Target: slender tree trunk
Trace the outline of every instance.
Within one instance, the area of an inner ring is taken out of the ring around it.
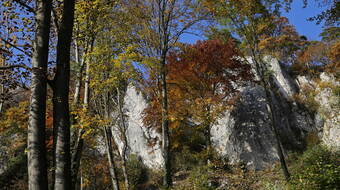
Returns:
[[[5,58],[1,53],[0,56],[0,67],[3,66],[5,66],[6,65]],[[0,117],[1,117],[3,109],[3,107],[4,99],[0,97]],[[2,84],[0,84],[0,94],[4,94],[5,90],[4,92],[4,85]],[[5,71],[0,71],[1,72],[0,74],[3,75],[4,75]],[[1,43],[0,45],[2,45]]]
[[[168,112],[168,98],[167,93],[166,72],[166,64],[165,66],[166,60],[166,53],[164,50],[161,60],[161,74],[160,72],[161,78],[161,87],[162,107],[162,153],[164,161],[164,168],[163,166],[164,172],[163,181],[163,185],[168,188],[172,185],[171,170],[171,164],[170,143],[169,133]]]
[[[89,102],[90,92],[89,84],[90,86],[90,78],[89,74],[90,68],[90,63],[88,62],[84,63],[86,64],[86,68],[85,73],[86,71],[85,78],[84,93],[84,105],[87,106],[88,106]]]
[[[78,189],[83,190],[83,173],[81,170],[80,175],[80,188]]]
[[[36,36],[34,44],[34,51],[32,59],[32,70],[31,93],[28,132],[28,185],[30,190],[45,190],[48,188],[47,169],[46,149],[45,140],[46,95],[47,93],[47,67],[49,47],[50,19],[51,21],[51,8],[52,4],[51,0],[37,0],[36,3]]]
[[[290,178],[290,174],[288,170],[283,152],[283,150],[279,136],[276,118],[274,111],[274,106],[271,94],[270,92],[271,86],[268,80],[272,78],[269,77],[269,75],[267,80],[266,80],[264,72],[266,68],[265,69],[265,65],[260,65],[259,61],[260,62],[262,62],[262,58],[257,59],[256,53],[252,50],[252,56],[255,63],[257,73],[261,76],[260,77],[261,83],[265,91],[266,99],[267,103],[267,108],[271,122],[271,126],[274,136],[277,150],[280,162],[281,167],[286,180],[288,182]]]
[[[128,190],[129,190],[129,180],[126,167],[127,164],[126,157],[128,145],[127,135],[126,137],[127,127],[125,121],[123,109],[123,105],[120,93],[120,89],[118,87],[117,89],[117,95],[119,112],[121,124],[122,129],[121,130],[120,129],[123,142],[122,155],[121,154],[122,164],[122,168],[124,177],[125,185],[125,189]]]
[[[81,158],[84,145],[83,133],[84,134],[85,133],[84,129],[79,129],[78,134],[74,148],[74,152],[72,156],[72,161],[71,165],[72,169],[72,189],[74,189],[78,183],[77,184],[78,178],[78,173],[80,165]],[[84,67],[84,63],[86,66],[85,79],[86,79],[85,83],[84,92],[84,101],[83,105],[86,110],[88,110],[88,108],[90,97],[90,78],[89,74],[90,70],[90,63],[87,61],[85,61],[85,56],[83,56],[82,60],[81,67]],[[93,51],[94,37],[89,48],[92,53],[92,49]],[[78,94],[78,99],[75,103],[79,102],[79,96]],[[81,84],[82,78],[82,77],[79,80]],[[82,72],[82,68],[81,71],[79,72]],[[87,51],[88,50],[84,51],[87,52]],[[86,54],[85,52],[84,55]]]
[[[119,190],[119,186],[118,182],[117,173],[115,167],[114,160],[114,156],[112,146],[112,135],[111,131],[109,127],[105,127],[104,130],[105,141],[106,143],[107,153],[109,165],[109,172],[110,172],[113,189],[114,190]]]
[[[56,142],[56,150],[55,181],[54,190],[69,190],[71,187],[71,169],[70,146],[70,127],[69,104],[69,91],[70,69],[70,45],[71,45],[74,20],[74,12],[75,0],[64,0],[64,6],[62,19],[58,34],[57,55],[57,68],[56,75],[54,81],[53,104],[54,102],[54,123],[57,137]]]
[[[84,142],[83,135],[85,131],[82,129],[80,129],[78,133],[74,152],[72,156],[71,168],[72,180],[72,188],[70,189],[76,189],[77,184],[78,180],[78,174],[80,166],[80,164]]]
[[[290,177],[290,174],[288,170],[283,152],[283,147],[282,149],[281,141],[279,137],[277,124],[276,117],[274,113],[275,110],[274,109],[273,103],[270,91],[267,89],[265,89],[266,93],[266,98],[268,102],[268,105],[269,115],[272,122],[272,130],[274,134],[277,149],[281,167],[286,180],[289,181]]]
[[[86,54],[86,50],[85,51],[83,54],[82,58],[80,60],[79,51],[79,47],[77,42],[75,39],[75,57],[76,61],[79,66],[80,67],[78,72],[77,73],[75,88],[73,104],[76,105],[79,103],[80,99],[80,93],[83,77],[83,71],[85,59],[84,55]],[[86,49],[86,47],[84,48]]]

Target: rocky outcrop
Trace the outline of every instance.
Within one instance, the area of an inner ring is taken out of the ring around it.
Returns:
[[[228,158],[232,163],[243,162],[250,168],[257,169],[261,169],[278,160],[277,152],[275,146],[275,140],[271,126],[267,109],[267,105],[264,88],[256,84],[252,84],[240,90],[240,99],[233,109],[227,110],[223,116],[211,127],[211,137],[212,143],[216,150],[220,155]],[[288,75],[278,61],[266,56],[266,61],[270,63],[275,79],[271,81],[275,88],[272,93],[272,98],[274,102],[274,110],[279,132],[280,139],[285,150],[302,149],[304,146],[304,138],[310,132],[322,133],[324,143],[334,146],[339,146],[339,111],[333,108],[332,98],[329,91],[323,90],[316,98],[322,104],[321,108],[325,110],[335,110],[327,114],[332,118],[328,120],[324,120],[320,114],[313,114],[295,101],[294,96],[298,93],[302,83],[310,83],[309,79],[302,79],[301,77],[295,81]],[[128,118],[128,129],[129,153],[138,155],[148,167],[158,168],[162,166],[163,161],[160,148],[160,134],[155,131],[144,126],[142,120],[142,113],[147,104],[146,98],[134,88],[130,86],[126,92],[125,103],[125,107]]]
[[[218,120],[216,125],[212,126],[211,133],[213,144],[221,155],[227,157],[232,163],[241,162],[246,163],[248,167],[256,169],[261,169],[267,165],[272,163],[278,160],[277,151],[275,147],[275,140],[271,126],[271,122],[269,118],[265,93],[263,87],[254,84],[241,90],[241,94],[239,102],[235,105],[233,109],[226,111],[225,116]],[[267,62],[271,64],[271,69],[275,76],[275,80],[271,81],[275,88],[275,93],[271,93],[274,104],[274,111],[280,138],[285,149],[303,148],[303,138],[307,132],[315,130],[311,116],[306,111],[302,110],[292,100],[292,96],[298,91],[297,86],[280,65],[277,60],[267,57]]]
[[[153,168],[159,168],[163,165],[163,160],[160,147],[160,134],[153,129],[143,126],[143,110],[146,108],[147,104],[146,100],[140,92],[133,86],[129,86],[127,89],[125,98],[124,99],[124,107],[126,118],[127,129],[126,134],[128,142],[128,154],[134,154],[138,156],[143,162],[147,166]],[[116,139],[118,146],[121,152],[123,146],[122,142],[116,135]]]
[[[301,90],[300,94],[303,96],[311,96],[311,93],[315,104],[317,105],[315,112],[314,122],[316,126],[319,130],[319,134],[324,144],[334,150],[340,150],[340,99],[339,94],[340,82],[335,77],[330,74],[325,73],[321,73],[318,79],[313,79],[303,76],[296,77],[298,82]],[[312,102],[306,102],[306,104],[310,103]]]

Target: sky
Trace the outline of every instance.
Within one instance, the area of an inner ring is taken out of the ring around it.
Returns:
[[[322,23],[318,25],[317,26],[316,22],[308,21],[307,19],[311,17],[315,16],[322,12],[326,8],[321,6],[320,6],[318,2],[314,1],[308,1],[308,4],[306,8],[303,8],[303,1],[301,0],[294,0],[291,6],[291,10],[288,12],[283,11],[282,16],[284,16],[288,18],[290,23],[296,27],[296,29],[300,35],[302,35],[306,36],[308,40],[321,40],[320,36],[318,35],[322,32],[322,28],[323,24]],[[185,34],[181,37],[181,41],[185,43],[190,43],[190,44],[194,43],[198,40],[202,40],[205,38],[196,36],[193,35]]]
[[[296,27],[296,29],[300,35],[304,35],[305,36],[310,40],[321,40],[321,37],[318,35],[322,32],[322,28],[323,24],[322,23],[318,25],[314,22],[310,21],[307,21],[308,18],[315,16],[322,12],[326,8],[324,7],[320,7],[319,3],[315,1],[309,1],[309,3],[306,8],[303,8],[303,4],[302,0],[294,0],[292,4],[291,10],[287,13],[285,11],[282,15],[288,18],[290,23]]]

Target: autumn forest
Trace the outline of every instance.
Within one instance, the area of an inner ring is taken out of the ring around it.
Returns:
[[[0,190],[35,190],[171,190],[333,190],[340,189],[340,27],[340,2],[336,0],[65,0],[0,0]],[[317,4],[321,11],[304,20],[322,29],[317,40],[302,35],[285,15],[290,14],[295,10],[297,1],[301,2],[300,9]]]

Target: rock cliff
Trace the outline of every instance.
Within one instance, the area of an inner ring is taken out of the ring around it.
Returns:
[[[275,139],[271,130],[264,90],[261,86],[255,84],[251,84],[240,91],[241,95],[239,100],[232,110],[226,110],[224,116],[217,121],[215,125],[211,127],[211,138],[213,145],[218,153],[222,156],[227,157],[232,163],[243,162],[250,168],[257,169],[261,169],[278,160],[275,144]],[[266,60],[271,66],[275,79],[272,83],[275,87],[272,96],[274,103],[274,110],[279,128],[279,135],[285,150],[300,149],[304,148],[304,139],[307,134],[311,132],[319,133],[325,144],[334,147],[339,147],[340,140],[339,119],[339,96],[335,97],[329,89],[320,89],[315,98],[321,105],[316,113],[312,113],[299,103],[295,101],[294,96],[300,92],[302,87],[307,83],[317,88],[317,85],[310,79],[303,77],[298,77],[296,81],[288,75],[278,61],[267,57]],[[147,104],[146,98],[133,87],[131,86],[127,89],[124,107],[126,111],[128,127],[127,132],[128,140],[129,154],[135,154],[139,156],[147,166],[154,168],[160,168],[163,162],[160,147],[160,134],[155,131],[144,126],[142,120],[142,113]],[[322,73],[320,78],[337,86],[340,84],[333,78]],[[324,114],[330,118],[325,119]]]

